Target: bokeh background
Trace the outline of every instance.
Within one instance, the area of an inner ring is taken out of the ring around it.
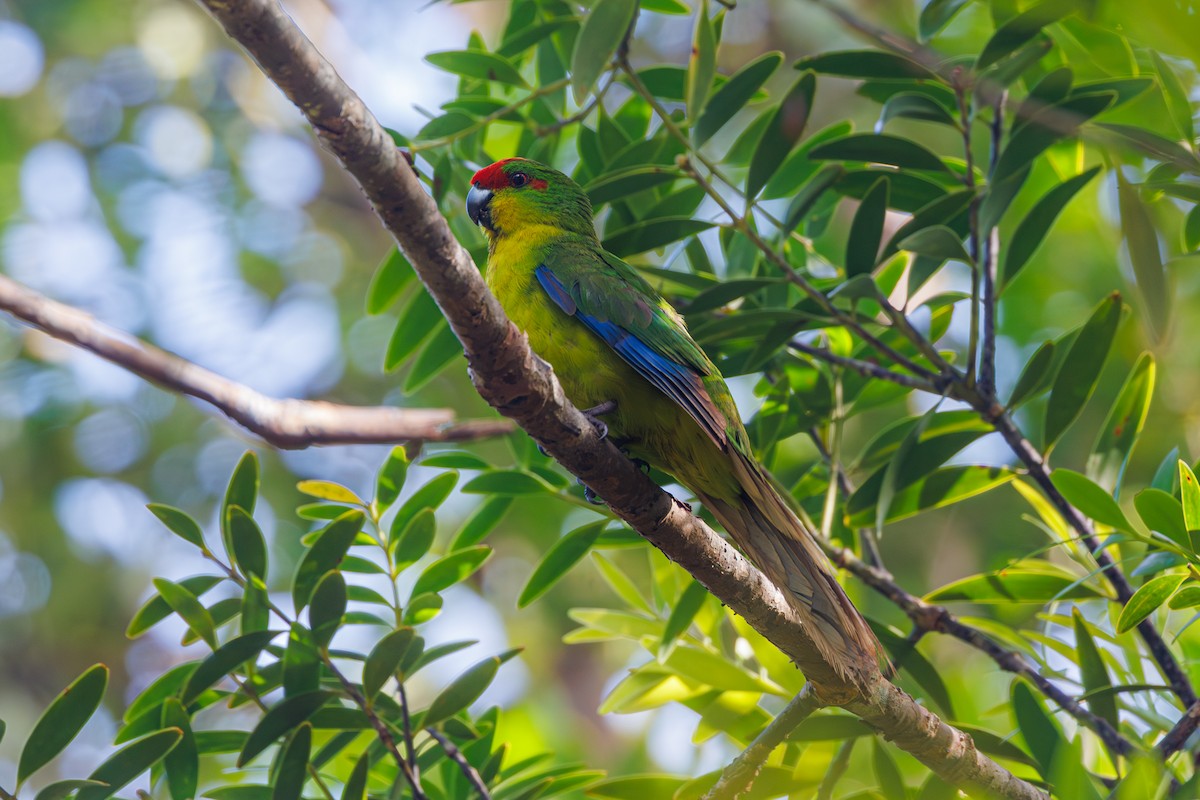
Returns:
[[[367,284],[390,244],[353,185],[318,147],[294,108],[252,66],[198,7],[185,0],[0,0],[0,270],[28,286],[267,394],[355,403],[454,407],[463,418],[493,414],[471,391],[461,361],[413,395],[401,393],[402,376],[381,369],[396,315],[364,313]],[[156,575],[177,579],[199,571],[199,559],[143,508],[150,501],[179,505],[210,525],[232,467],[245,449],[256,449],[264,463],[263,499],[256,515],[284,563],[309,524],[295,515],[298,478],[331,479],[368,494],[387,447],[360,446],[279,453],[252,439],[212,412],[0,316],[0,712],[11,732],[0,748],[0,783],[10,786],[18,744],[49,700],[88,665],[102,660],[113,668],[112,708],[95,719],[63,759],[62,774],[84,774],[108,751],[119,707],[171,664],[194,656],[179,645],[182,625],[166,623],[132,643],[121,634]],[[525,646],[525,656],[506,665],[484,701],[509,707],[530,750],[552,749],[602,768],[698,773],[719,766],[731,752],[718,739],[698,750],[688,737],[695,717],[677,706],[636,715],[599,717],[595,710],[633,652],[595,644],[562,646],[567,607],[592,605],[606,590],[593,569],[581,567],[545,601],[518,612],[515,599],[538,558],[577,511],[521,500],[492,538],[498,553],[471,588],[457,588],[429,639],[480,639],[480,644],[454,657],[459,668],[509,645]],[[422,61],[426,52],[463,47],[471,30],[492,41],[503,23],[508,3],[407,0],[297,0],[286,7],[387,127],[412,135],[454,91],[454,79]],[[1117,225],[1115,185],[1096,183],[1073,203],[1004,301],[998,357],[1002,393],[1038,343],[1082,323],[1092,306],[1115,289],[1128,292],[1131,274]],[[1140,320],[1127,321],[1097,397],[1055,454],[1055,464],[1079,468],[1108,404],[1138,353],[1152,348],[1159,362],[1159,390],[1126,485],[1143,486],[1169,450],[1200,454],[1198,340],[1199,265],[1168,240],[1176,308],[1173,330],[1162,342],[1152,341]],[[890,569],[916,594],[1036,550],[1046,542],[1013,491],[1005,489],[889,529],[882,545]],[[727,19],[719,67],[727,73],[768,48],[794,58],[856,42],[819,6],[790,0],[742,0]],[[1193,4],[1166,0],[1137,8],[1098,2],[1098,21],[1156,46],[1193,74],[1200,33]],[[635,63],[684,62],[691,42],[689,18],[644,15],[632,45]],[[853,95],[851,82],[823,81],[812,130],[850,114],[868,130],[878,108]],[[854,3],[855,11],[883,26],[911,31],[918,5],[903,0]],[[970,50],[990,31],[985,9],[972,7],[954,22],[941,46]],[[891,405],[855,420],[847,432],[854,450],[890,420],[925,408]],[[1003,680],[992,665],[950,643],[933,645],[965,663],[948,681]],[[961,462],[1010,463],[1005,451],[986,438],[958,457]],[[479,499],[455,493],[438,520],[452,531]],[[1103,77],[1116,68],[1101,57],[1073,64],[1080,76]],[[1155,208],[1167,237],[1177,234],[1183,216],[1169,204]],[[734,384],[745,416],[755,411],[752,382]],[[801,436],[790,443],[798,466],[815,456]],[[476,449],[502,461],[510,444],[489,441]],[[942,288],[964,287],[966,275],[947,272]],[[864,604],[884,619],[895,613],[867,597]],[[850,216],[842,214],[833,227],[843,235]],[[916,122],[911,135],[932,136]]]

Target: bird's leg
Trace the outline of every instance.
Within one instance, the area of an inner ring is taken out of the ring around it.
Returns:
[[[590,408],[581,411],[592,422],[596,429],[600,439],[605,439],[608,435],[608,425],[599,418],[603,415],[611,413],[617,409],[617,403],[615,400],[608,400]]]

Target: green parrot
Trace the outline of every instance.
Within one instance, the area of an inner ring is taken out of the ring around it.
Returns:
[[[682,318],[630,265],[603,249],[594,231],[592,206],[585,192],[565,174],[531,159],[511,158],[490,165],[473,175],[466,205],[471,219],[485,229],[488,241],[487,283],[515,324],[526,333],[532,349],[552,366],[566,393],[578,407],[603,412],[609,433],[628,453],[672,475],[698,497],[752,561],[788,596],[821,654],[844,679],[861,683],[879,667],[878,641],[837,582],[812,533],[777,491],[772,480],[756,459],[730,393],[718,370],[689,334]]]

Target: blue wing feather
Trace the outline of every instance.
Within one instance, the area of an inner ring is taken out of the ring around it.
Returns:
[[[640,339],[635,334],[612,322],[587,313],[580,309],[569,291],[549,268],[543,265],[536,269],[535,274],[540,284],[555,303],[566,313],[573,316],[604,341],[644,378],[674,401],[699,423],[719,447],[724,447],[727,440],[723,418],[719,418],[703,384],[702,377],[688,367],[665,356]]]

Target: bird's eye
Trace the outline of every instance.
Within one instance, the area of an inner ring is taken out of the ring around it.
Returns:
[[[511,186],[518,188],[525,186],[529,180],[528,176],[522,172],[514,172],[509,177],[509,181]]]

